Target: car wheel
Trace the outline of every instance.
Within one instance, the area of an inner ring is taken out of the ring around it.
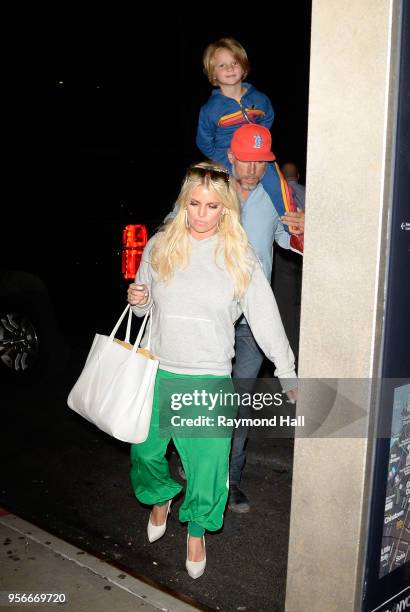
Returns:
[[[1,314],[0,323],[0,360],[3,366],[10,369],[13,373],[30,371],[34,368],[39,357],[39,346],[38,331],[34,322],[26,314],[11,311],[7,311]]]
[[[17,273],[8,276],[14,281],[1,285],[0,291],[0,378],[2,386],[9,383],[13,386],[31,386],[51,377],[63,370],[67,362],[68,356],[68,349],[58,329],[53,307],[47,291],[43,283],[31,275],[23,273]]]

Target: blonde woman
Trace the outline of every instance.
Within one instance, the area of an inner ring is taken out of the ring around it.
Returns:
[[[282,379],[282,386],[291,398],[296,398],[294,360],[270,286],[240,224],[239,202],[232,180],[223,168],[204,162],[190,167],[184,179],[178,200],[176,216],[151,238],[145,249],[135,283],[128,288],[128,300],[137,315],[142,316],[152,307],[152,328],[151,349],[160,361],[154,396],[153,412],[148,440],[131,447],[131,480],[134,492],[139,501],[153,506],[148,523],[148,537],[151,543],[164,535],[171,501],[181,490],[182,486],[171,478],[165,452],[171,436],[180,455],[187,479],[186,495],[179,511],[179,519],[188,524],[186,569],[192,578],[198,578],[205,571],[206,559],[204,533],[221,529],[228,492],[228,465],[231,440],[229,432],[221,437],[200,436],[184,437],[161,431],[160,414],[169,407],[169,399],[159,388],[169,381],[185,388],[184,383],[202,378],[223,381],[230,377],[235,338],[234,324],[243,312],[258,343],[268,358],[276,364],[276,376]]]

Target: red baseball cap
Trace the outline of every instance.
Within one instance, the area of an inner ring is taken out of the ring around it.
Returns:
[[[270,132],[266,127],[252,123],[248,123],[238,128],[234,133],[232,138],[230,147],[235,157],[240,161],[272,161],[276,159],[271,150],[272,141]]]

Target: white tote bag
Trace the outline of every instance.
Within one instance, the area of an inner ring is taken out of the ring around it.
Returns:
[[[70,393],[67,402],[69,407],[107,433],[116,438],[125,442],[136,443],[144,442],[148,435],[151,418],[154,387],[159,361],[150,353],[151,333],[151,310],[145,315],[134,346],[129,343],[132,315],[132,308],[128,305],[122,314],[109,337],[96,333],[84,367],[79,378]],[[117,340],[115,335],[128,310],[128,320],[125,341]],[[139,345],[149,317],[149,331],[147,348],[141,349]]]

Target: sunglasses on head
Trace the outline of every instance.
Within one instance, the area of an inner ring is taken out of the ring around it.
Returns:
[[[193,177],[198,176],[196,177],[204,178],[208,176],[211,180],[223,180],[227,184],[229,184],[230,177],[229,173],[225,170],[214,166],[209,166],[193,165],[189,167],[187,174],[187,178]]]

